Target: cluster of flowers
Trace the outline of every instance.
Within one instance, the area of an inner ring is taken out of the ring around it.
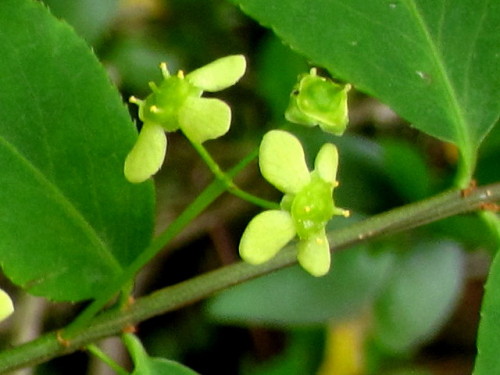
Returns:
[[[297,236],[297,258],[302,267],[314,276],[325,275],[330,268],[330,250],[325,228],[329,220],[335,215],[348,215],[348,211],[335,207],[333,191],[338,184],[336,178],[338,163],[338,154],[336,146],[328,142],[318,151],[312,172],[307,166],[302,145],[296,137],[286,131],[272,130],[264,136],[259,149],[259,166],[265,179],[285,194],[278,210],[263,211],[251,220],[243,234],[240,243],[240,256],[250,264],[258,264],[268,261]],[[231,110],[226,103],[218,99],[201,97],[204,91],[215,92],[233,85],[242,77],[246,69],[246,59],[239,54],[219,59],[186,75],[181,72],[171,76],[165,64],[161,65],[164,81],[158,86],[151,82],[152,93],[143,101],[132,97],[131,101],[139,105],[139,118],[144,122],[137,142],[126,158],[124,172],[127,179],[134,183],[145,181],[159,170],[164,160],[167,142],[165,133],[180,129],[191,142],[200,143],[223,136],[230,128]],[[347,93],[351,86],[338,84],[319,76],[314,68],[309,73],[301,75],[290,96],[290,103],[285,115],[289,121],[308,126],[318,125],[322,130],[340,136],[348,124]]]

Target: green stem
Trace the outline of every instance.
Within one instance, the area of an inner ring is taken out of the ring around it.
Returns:
[[[111,358],[99,348],[95,345],[92,344],[87,346],[87,351],[88,351],[105,363],[114,371],[119,375],[129,375],[129,372],[124,369],[119,365]]]
[[[93,301],[64,331],[64,339],[71,338],[75,332],[81,328],[86,326],[91,319],[122,289],[124,285],[134,278],[138,271],[140,270],[196,217],[226,190],[226,185],[219,180],[215,180],[208,186],[203,191],[166,229],[166,230],[156,237],[146,249],[111,283],[102,291],[100,296]],[[256,157],[256,152],[253,152],[237,164],[228,174],[228,176],[234,176]]]
[[[222,171],[222,170],[216,161],[212,158],[210,154],[203,145],[195,142],[191,142],[192,145],[207,165],[211,171],[216,177],[218,179],[225,184],[228,192],[244,200],[266,209],[280,209],[280,205],[278,203],[269,201],[258,197],[247,192],[239,188],[233,181],[231,176]]]
[[[118,334],[126,327],[164,313],[178,309],[212,295],[231,286],[293,264],[297,261],[294,247],[288,247],[267,263],[257,266],[239,263],[221,268],[169,287],[157,291],[148,296],[139,299],[126,310],[114,310],[105,312],[91,320],[88,326],[75,331],[69,342],[62,344],[55,333],[48,333],[35,340],[0,353],[0,374],[26,366],[32,366],[52,358],[76,351],[102,338]],[[329,233],[333,252],[337,251],[380,236],[397,233],[451,216],[481,209],[485,203],[493,203],[500,200],[500,183],[475,189],[465,196],[460,190],[449,191],[425,200],[386,212]]]

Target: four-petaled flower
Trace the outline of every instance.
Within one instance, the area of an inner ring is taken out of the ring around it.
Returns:
[[[298,235],[297,257],[301,266],[314,276],[321,276],[327,273],[330,267],[330,253],[329,244],[325,231],[326,223],[335,215],[348,216],[349,212],[335,206],[332,194],[337,184],[336,177],[338,162],[337,148],[332,144],[328,143],[322,146],[315,159],[314,171],[310,172],[306,164],[302,145],[296,137],[284,131],[272,130],[263,137],[259,152],[259,164],[263,177],[285,194],[281,202],[281,209],[264,211],[253,218],[242,235],[239,248],[241,257],[250,264],[261,264],[274,256],[289,242]]]
[[[217,138],[225,134],[229,130],[231,119],[231,109],[226,103],[218,99],[200,97],[204,91],[213,92],[222,90],[235,84],[242,76],[246,69],[246,61],[243,55],[232,55],[214,61],[184,76],[182,70],[176,75],[170,75],[165,63],[161,64],[163,79],[159,86],[151,82],[152,93],[143,101],[133,97],[129,100],[139,106],[139,117],[143,122],[143,126],[136,142],[126,159],[124,167],[124,174],[129,181],[135,183],[143,182],[159,170],[165,157],[167,142],[165,131],[170,132],[180,129],[191,142],[200,144],[208,140]]]

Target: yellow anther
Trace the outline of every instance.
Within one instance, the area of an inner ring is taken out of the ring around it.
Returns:
[[[178,78],[183,79],[184,79],[184,72],[181,70],[179,70],[177,74]]]
[[[166,62],[162,62],[160,65],[160,67],[162,74],[164,78],[168,78],[170,75],[169,71],[168,70]]]
[[[150,105],[150,111],[154,113],[159,113],[161,112],[161,108],[160,110],[156,105],[152,105],[151,107]]]
[[[138,104],[138,105],[142,103],[142,100],[141,100],[134,96],[132,96],[129,98],[129,102],[131,103]]]
[[[304,209],[305,212],[308,213],[311,211],[311,207],[309,206],[305,206]]]

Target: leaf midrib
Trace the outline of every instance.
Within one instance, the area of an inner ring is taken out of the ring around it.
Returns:
[[[58,186],[51,181],[32,163],[11,143],[3,137],[0,137],[0,143],[25,165],[28,170],[31,171],[35,179],[51,193],[55,202],[57,202],[74,222],[83,232],[90,241],[101,254],[104,260],[117,271],[122,271],[122,268],[117,260],[91,224],[86,219],[76,207],[66,196],[60,189]]]
[[[430,52],[430,56],[444,88],[445,98],[449,105],[449,113],[454,124],[456,139],[456,143],[462,154],[465,163],[469,164],[473,156],[471,133],[470,133],[467,121],[463,111],[456,91],[453,85],[444,63],[444,60],[440,54],[426,22],[418,8],[415,0],[403,0],[407,8],[416,21],[421,30]],[[468,168],[474,167],[469,165]]]

